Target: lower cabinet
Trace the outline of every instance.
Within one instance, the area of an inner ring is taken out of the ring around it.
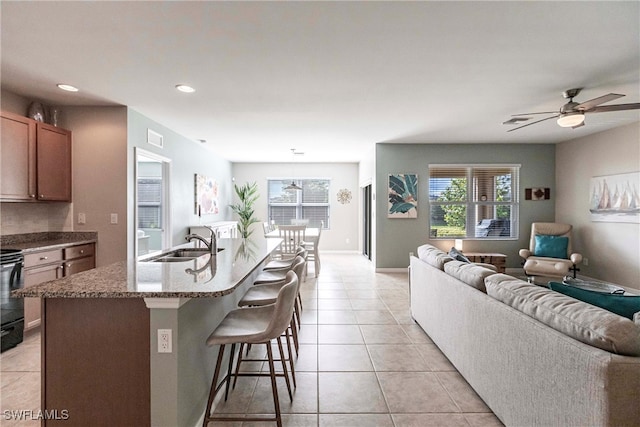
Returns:
[[[95,268],[95,243],[76,245],[61,249],[47,250],[25,254],[24,283],[25,288],[49,281],[61,278],[84,271]],[[41,298],[25,298],[24,304],[25,326],[25,331],[34,328],[41,324]]]

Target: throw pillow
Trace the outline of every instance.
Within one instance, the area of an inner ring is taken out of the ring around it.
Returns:
[[[567,259],[568,237],[564,236],[544,235],[535,235],[535,245],[534,256]]]
[[[453,258],[455,260],[460,261],[466,263],[470,263],[472,262],[459,251],[454,247],[453,246],[449,252],[449,256]]]
[[[582,301],[602,308],[619,315],[633,320],[635,313],[640,311],[640,296],[627,296],[616,294],[605,293],[587,290],[556,282],[549,282],[549,287],[553,290]]]

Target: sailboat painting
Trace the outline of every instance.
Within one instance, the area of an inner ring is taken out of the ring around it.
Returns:
[[[629,173],[591,178],[590,189],[590,202],[589,209],[591,213],[591,221],[608,222],[640,223],[640,172]]]

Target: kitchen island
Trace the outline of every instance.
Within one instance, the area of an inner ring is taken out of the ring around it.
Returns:
[[[112,425],[195,426],[202,418],[210,385],[217,348],[206,347],[206,338],[231,309],[235,308],[265,261],[281,241],[258,236],[250,239],[222,239],[218,241],[219,252],[214,256],[207,254],[183,261],[163,262],[152,261],[157,253],[140,259],[120,262],[15,292],[15,296],[42,298],[43,321],[42,336],[42,410],[52,414],[65,414],[45,421],[45,425]],[[170,341],[159,345],[159,331],[170,331]],[[194,248],[192,243],[177,248]]]

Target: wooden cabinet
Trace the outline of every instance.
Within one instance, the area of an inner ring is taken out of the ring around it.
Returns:
[[[507,256],[505,254],[497,253],[467,252],[463,252],[464,256],[468,258],[471,262],[478,263],[483,263],[490,264],[494,265],[497,269],[499,273],[505,273],[506,269],[506,260]]]
[[[89,244],[77,245],[61,249],[45,250],[26,254],[24,258],[25,267],[24,274],[24,284],[25,288],[37,285],[44,282],[54,280],[94,268],[95,268],[95,243],[89,243]],[[41,324],[41,303],[40,298],[25,298],[25,330],[31,329]]]
[[[14,114],[2,112],[1,117],[1,145],[0,199],[14,201],[71,201],[71,132],[63,129]]]

